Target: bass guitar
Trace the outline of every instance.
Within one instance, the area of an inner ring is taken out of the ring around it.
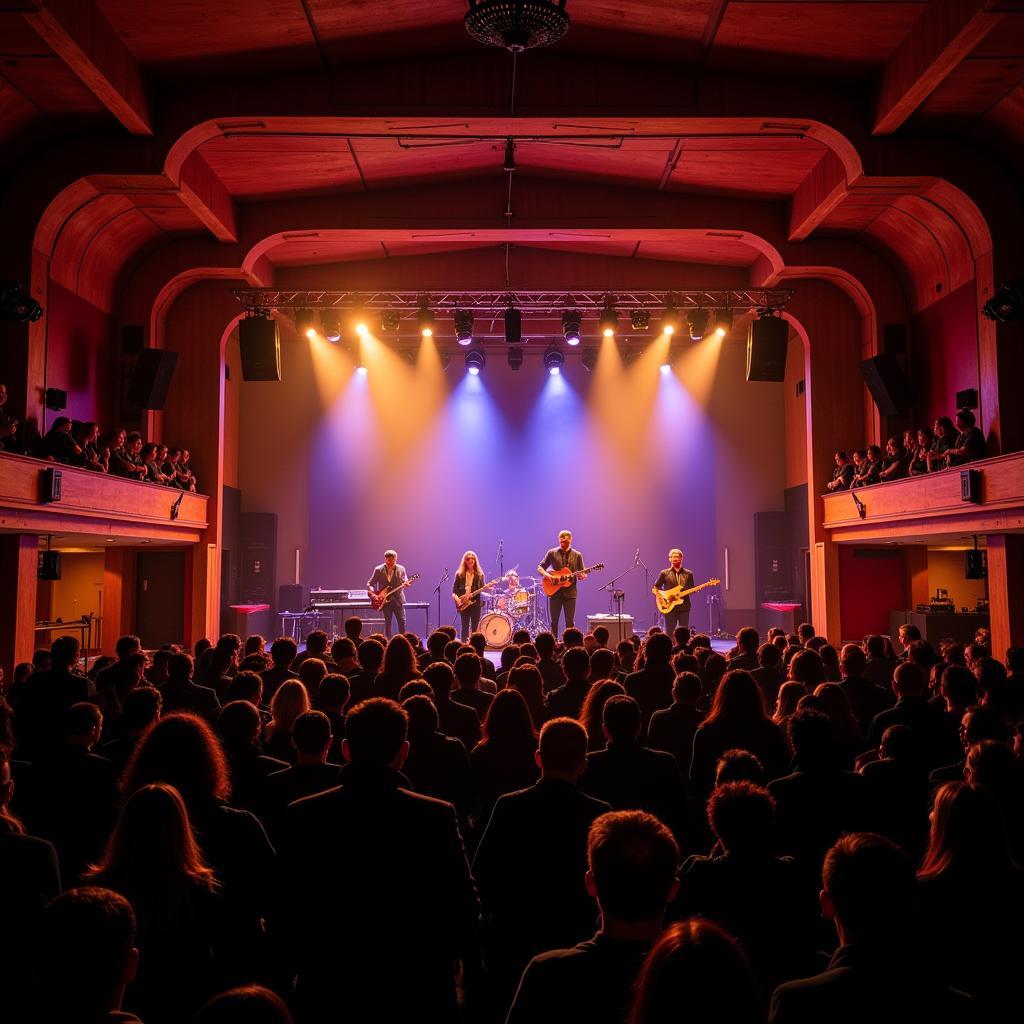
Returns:
[[[464,594],[456,600],[456,606],[458,611],[464,611],[472,602],[479,595],[485,590],[489,589],[498,583],[503,577],[499,577],[485,583],[482,587]]]
[[[552,597],[561,589],[568,588],[580,576],[600,571],[605,567],[603,563],[599,563],[574,572],[567,567],[550,572],[554,579],[546,576],[542,578],[542,585],[544,592],[548,597]]]
[[[379,611],[392,596],[410,585],[419,578],[419,574],[414,574],[401,583],[396,586],[376,592],[369,592],[368,598],[374,611]]]
[[[681,586],[665,590],[651,589],[655,596],[658,609],[661,614],[667,614],[679,605],[689,595],[712,586],[717,586],[721,583],[719,579],[711,579],[690,589],[685,589]]]

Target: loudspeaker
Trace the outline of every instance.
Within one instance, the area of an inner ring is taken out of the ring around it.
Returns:
[[[789,518],[786,512],[758,512],[754,514],[755,542],[755,594],[758,605],[767,602],[791,598],[793,594],[793,576],[789,538]]]
[[[243,381],[281,381],[280,340],[278,325],[275,320],[256,317],[251,317],[239,321],[239,346]]]
[[[141,408],[159,410],[163,409],[167,393],[178,357],[178,352],[150,348],[140,351],[132,378],[128,393],[128,400]]]
[[[987,576],[987,565],[986,552],[982,550],[970,550],[965,553],[965,578],[971,580],[985,579]]]
[[[40,475],[40,502],[60,502],[62,495],[62,470],[53,468],[45,468]]]
[[[961,501],[971,503],[982,503],[981,484],[981,473],[979,470],[969,469],[960,471],[961,493]]]
[[[305,587],[300,584],[281,584],[278,589],[278,612],[302,612],[305,607]]]
[[[46,388],[44,397],[46,409],[56,411],[61,411],[67,408],[67,391],[62,389],[50,387]]]
[[[902,415],[910,406],[910,395],[906,378],[895,357],[887,353],[864,360],[859,365],[866,384],[879,411],[884,416]]]
[[[239,599],[242,604],[273,604],[275,589],[277,518],[276,513],[241,513],[239,517]]]
[[[47,550],[38,552],[37,578],[43,580],[48,580],[52,581],[61,579],[61,553],[58,551]]]
[[[762,317],[750,323],[748,334],[746,376],[746,381],[784,382],[789,330],[788,322],[780,317]]]
[[[957,409],[977,409],[979,404],[978,399],[978,393],[976,389],[965,389],[967,390],[958,391],[955,396],[955,405]]]

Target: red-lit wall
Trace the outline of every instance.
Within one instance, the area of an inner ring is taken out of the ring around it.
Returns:
[[[889,611],[908,608],[907,575],[905,553],[902,548],[858,548],[850,546],[839,546],[841,633],[843,641],[861,640],[867,634],[884,634],[889,632]]]
[[[104,430],[111,427],[115,381],[114,352],[114,321],[112,317],[52,281],[48,290],[47,318],[46,386],[67,390],[67,410],[62,413],[47,411],[46,424],[47,429],[58,415],[65,415],[78,420],[97,420]]]
[[[954,396],[957,391],[979,387],[979,367],[975,281],[970,281],[912,317],[911,373],[917,397],[914,409],[917,423],[930,425],[939,415],[952,415],[955,410]]]

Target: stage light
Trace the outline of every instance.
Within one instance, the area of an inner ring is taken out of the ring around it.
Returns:
[[[425,302],[420,308],[417,316],[417,320],[419,328],[423,337],[429,337],[433,336],[435,325],[434,314]]]
[[[614,337],[617,328],[618,318],[614,306],[607,302],[600,315],[599,323],[604,337]]]
[[[1024,318],[1024,279],[1016,279],[1008,282],[1004,282],[991,299],[985,302],[982,307],[982,313],[987,319],[1000,323],[1006,323]]]
[[[514,371],[518,371],[522,367],[524,359],[524,350],[520,347],[516,346],[507,348],[507,359],[509,368]]]
[[[504,312],[504,326],[505,340],[507,344],[517,344],[521,342],[522,338],[522,315],[520,309],[513,307],[507,307]]]
[[[465,353],[465,364],[469,373],[477,376],[486,365],[486,356],[482,349],[476,348]]]
[[[674,306],[670,304],[666,308],[662,317],[661,322],[662,333],[671,336],[679,329],[680,321],[678,312]]]
[[[688,319],[689,332],[691,340],[696,341],[702,340],[708,329],[709,315],[706,309],[695,309],[689,312]]]
[[[459,344],[464,346],[471,344],[473,340],[474,320],[472,312],[468,310],[456,309],[454,312],[454,320],[456,337]]]
[[[630,312],[631,328],[635,331],[645,331],[649,328],[650,320],[650,312],[645,309],[635,309]]]
[[[335,309],[327,309],[322,312],[321,318],[324,335],[330,342],[338,342],[341,338],[341,320],[339,312]]]
[[[564,339],[568,345],[573,346],[579,345],[581,338],[580,330],[581,324],[581,313],[577,310],[565,310],[562,315],[562,326]]]
[[[715,311],[714,318],[714,333],[718,338],[723,338],[728,334],[732,327],[733,323],[733,314],[731,309],[720,309]]]
[[[565,356],[561,349],[557,346],[553,344],[546,349],[543,358],[544,365],[551,376],[556,376],[560,374],[565,362]]]
[[[355,325],[355,332],[361,337],[365,337],[369,332],[369,328],[364,319],[358,319]]]
[[[358,365],[356,369],[357,374],[361,376],[365,376],[368,372],[366,365]]]
[[[301,308],[295,311],[295,326],[298,333],[302,334],[311,339],[316,336],[315,321],[315,311],[311,309]]]
[[[592,348],[586,348],[581,353],[581,362],[584,368],[588,373],[593,371],[597,361],[597,351]]]
[[[400,325],[400,318],[398,312],[394,310],[385,310],[381,317],[381,328],[382,332],[398,332]]]
[[[682,344],[678,338],[673,338],[670,342],[664,362],[660,365],[660,369],[663,374],[668,374],[679,357],[682,350]]]
[[[43,314],[43,308],[22,286],[12,279],[2,279],[0,283],[0,319],[20,324],[26,324],[38,321]]]

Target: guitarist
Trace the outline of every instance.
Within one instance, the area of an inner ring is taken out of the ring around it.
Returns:
[[[538,566],[538,571],[545,577],[554,581],[558,577],[550,569],[557,571],[567,567],[571,572],[581,572],[585,567],[583,556],[579,551],[572,548],[572,531],[563,530],[558,535],[559,543],[558,547],[549,549]],[[564,611],[566,629],[574,627],[575,623],[574,618],[577,599],[577,586],[575,578],[568,587],[561,588],[548,599],[552,633],[558,638],[558,627],[560,614]],[[586,576],[582,575],[577,578],[582,581]]]
[[[460,599],[465,595],[483,587],[485,583],[484,575],[480,570],[478,559],[474,551],[468,550],[463,555],[458,572],[454,580],[452,593],[456,608],[461,614],[461,638],[466,643],[470,634],[478,629],[481,612],[481,595],[477,594],[465,608],[459,608]]]
[[[397,562],[397,552],[389,549],[384,553],[384,563],[376,566],[367,584],[368,591],[378,592],[396,587],[408,581],[405,567]],[[389,639],[392,635],[393,620],[397,620],[399,632],[404,633],[406,629],[405,608],[405,591],[401,588],[384,603],[382,610],[384,615],[385,635]]]
[[[694,576],[690,570],[683,568],[683,552],[677,548],[669,552],[670,566],[661,571],[654,584],[654,590],[668,590],[680,586],[685,590],[694,587]],[[688,629],[691,606],[691,598],[687,595],[681,603],[664,615],[665,623],[665,631],[671,638],[677,625]]]

